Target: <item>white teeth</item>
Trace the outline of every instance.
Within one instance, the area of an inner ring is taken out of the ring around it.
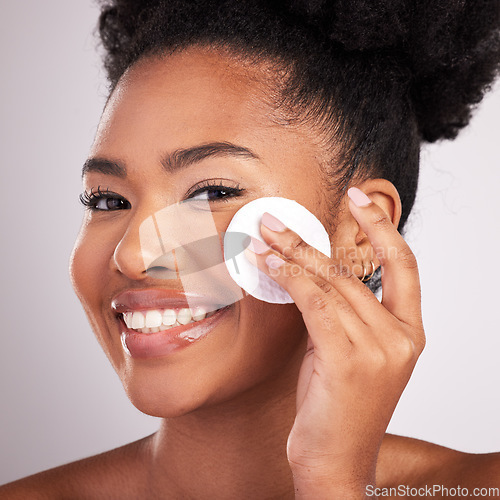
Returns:
[[[126,312],[123,314],[123,318],[127,328],[132,328],[132,312]]]
[[[182,325],[186,325],[192,322],[200,321],[213,315],[217,310],[207,312],[206,308],[201,306],[197,306],[193,308],[183,308],[177,311],[173,309],[159,310],[148,310],[143,312],[137,311],[128,311],[123,313],[122,316],[127,328],[136,330],[140,333],[154,333],[166,330],[170,328]]]
[[[162,314],[160,311],[156,310],[149,310],[146,312],[145,321],[145,327],[150,328],[156,328],[161,326],[162,322]]]
[[[144,314],[138,311],[134,311],[132,315],[131,328],[133,329],[137,329],[144,328],[145,326],[145,319]]]
[[[193,310],[192,311],[192,316],[193,320],[198,321],[205,318],[206,314],[206,310],[202,307],[198,307]]]
[[[176,314],[175,310],[171,309],[166,309],[163,313],[162,317],[162,321],[163,325],[168,326],[169,326],[173,325],[176,321]]]
[[[177,316],[177,320],[180,324],[185,325],[189,323],[191,321],[192,317],[191,312],[189,308],[183,308],[178,312]]]

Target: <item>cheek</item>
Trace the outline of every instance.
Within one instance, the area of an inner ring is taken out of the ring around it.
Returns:
[[[73,248],[70,260],[70,276],[73,287],[78,297],[84,306],[89,303],[98,299],[98,294],[99,288],[95,286],[99,276],[101,276],[108,271],[109,265],[110,251],[103,246],[101,240],[84,226],[80,232]]]
[[[75,243],[70,260],[70,277],[74,290],[82,305],[91,326],[99,341],[104,349],[102,334],[106,329],[103,313],[103,307],[104,303],[103,290],[110,276],[110,260],[113,255],[113,248],[99,232],[90,229],[84,224]]]
[[[253,387],[262,389],[265,385],[273,392],[288,391],[296,385],[299,369],[305,353],[307,338],[307,330],[303,321],[302,315],[295,304],[271,304],[260,301],[254,298],[246,297],[241,305],[240,322],[238,326],[238,333],[241,337],[240,350],[234,360],[234,371],[233,386],[227,388],[235,395]]]
[[[297,356],[304,357],[307,332],[302,315],[295,304],[271,304],[247,297],[247,308],[242,307],[240,328],[244,330],[247,336],[246,355],[259,374],[264,378],[273,378],[281,375],[288,370],[294,371],[293,363]]]
[[[75,243],[70,260],[69,272],[73,288],[82,305],[90,325],[100,345],[116,371],[121,364],[121,353],[120,346],[117,347],[109,333],[109,325],[107,325],[104,310],[107,305],[105,301],[105,285],[109,280],[111,272],[110,261],[113,255],[114,247],[96,231],[87,229],[84,224]]]

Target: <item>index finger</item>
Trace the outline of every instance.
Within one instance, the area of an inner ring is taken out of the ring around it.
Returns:
[[[382,270],[382,305],[401,321],[410,325],[421,324],[421,289],[417,262],[413,253],[386,213],[359,189],[353,187],[348,190],[349,202],[349,208],[370,241],[381,264]]]

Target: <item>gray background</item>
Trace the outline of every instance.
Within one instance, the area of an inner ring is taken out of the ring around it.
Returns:
[[[2,1],[0,27],[1,59],[1,235],[0,456],[0,483],[119,446],[155,431],[157,420],[141,414],[129,403],[113,370],[96,342],[70,285],[67,269],[70,252],[79,227],[82,211],[76,199],[81,190],[79,174],[93,138],[106,94],[106,85],[92,34],[99,10],[89,1],[35,0]],[[429,342],[395,413],[388,430],[471,452],[500,451],[500,434],[498,430],[500,371],[498,364],[500,345],[498,321],[499,206],[497,190],[500,185],[498,141],[500,137],[500,86],[482,104],[471,125],[456,141],[426,148],[423,153],[421,185],[407,240],[417,256],[421,275],[424,322]]]

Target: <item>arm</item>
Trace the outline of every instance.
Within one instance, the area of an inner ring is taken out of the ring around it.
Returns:
[[[496,492],[492,490],[488,491],[487,497],[500,497],[500,453],[475,454],[462,452],[417,439],[387,434],[381,447],[377,464],[377,487],[396,488],[401,484],[413,488],[459,488],[467,488],[471,497],[475,488],[499,488]]]
[[[356,242],[356,234],[365,233],[376,259],[381,262],[383,297],[381,303],[350,269],[351,260],[336,256],[330,258],[309,245],[297,234],[278,221],[273,228],[261,224],[261,233],[268,246],[268,250],[257,247],[253,255],[248,247],[245,252],[251,262],[287,290],[302,314],[308,333],[307,348],[299,375],[296,398],[296,417],[287,441],[287,455],[293,476],[296,498],[321,499],[340,498],[344,500],[365,498],[371,495],[365,488],[375,483],[377,458],[391,416],[425,344],[425,336],[421,316],[419,275],[415,257],[385,211],[361,191],[351,187],[347,194],[358,200],[358,206],[349,199],[349,207],[355,219],[351,236],[346,240],[344,249]]]

